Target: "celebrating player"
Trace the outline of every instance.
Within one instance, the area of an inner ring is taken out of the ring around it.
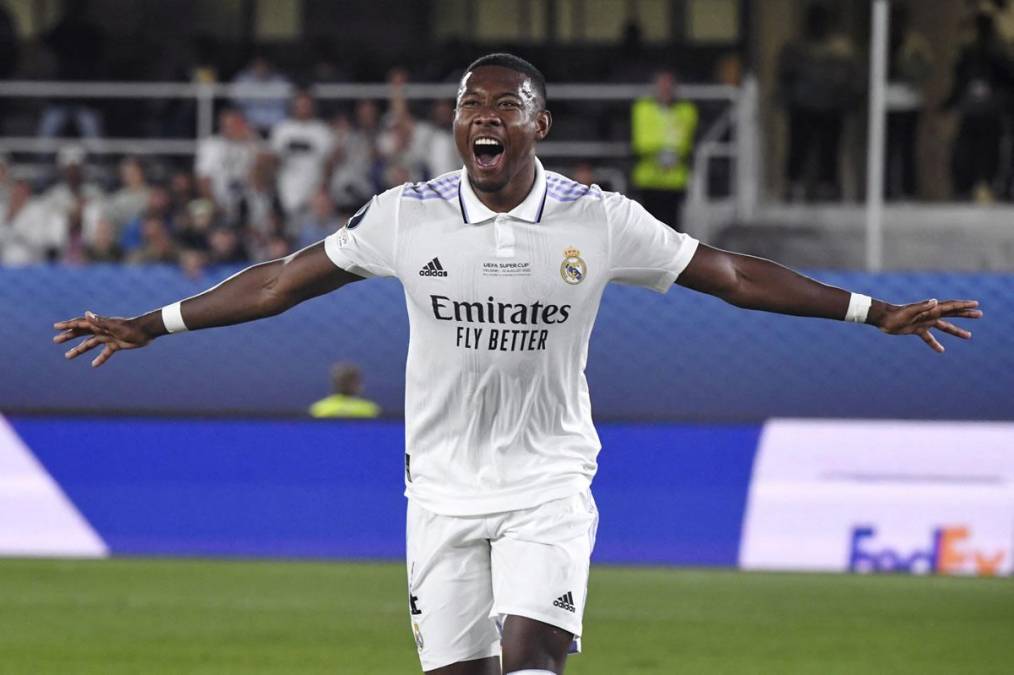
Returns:
[[[569,648],[579,649],[589,569],[598,516],[590,491],[600,444],[592,422],[585,368],[590,333],[606,283],[619,282],[666,292],[674,282],[745,308],[871,324],[888,334],[916,334],[936,351],[944,351],[931,329],[967,339],[971,334],[946,319],[981,317],[974,300],[927,301],[899,306],[825,285],[766,260],[717,250],[662,225],[634,201],[544,170],[534,149],[552,128],[543,75],[532,65],[513,55],[493,54],[476,60],[466,71],[458,92],[453,134],[465,168],[427,182],[403,185],[373,197],[337,233],[288,257],[250,267],[204,293],[132,319],[86,315],[56,324],[56,343],[87,337],[65,354],[70,359],[101,346],[91,365],[100,366],[119,350],[141,347],[167,333],[229,325],[276,315],[305,300],[371,276],[395,276],[404,284],[411,329],[407,366],[405,483],[408,500],[407,563],[410,620],[424,671],[439,674],[562,673]]]

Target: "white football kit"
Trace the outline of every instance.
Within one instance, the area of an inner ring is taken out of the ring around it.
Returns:
[[[698,241],[655,220],[634,200],[545,171],[536,159],[536,180],[527,198],[508,213],[494,213],[478,200],[463,169],[424,183],[406,184],[375,197],[325,242],[326,253],[337,266],[362,277],[396,276],[404,286],[410,323],[406,381],[406,495],[409,500],[407,542],[411,618],[424,670],[499,653],[495,617],[513,614],[541,620],[580,636],[590,556],[598,517],[589,491],[601,443],[593,426],[585,369],[589,338],[606,283],[616,281],[666,292],[693,257]]]

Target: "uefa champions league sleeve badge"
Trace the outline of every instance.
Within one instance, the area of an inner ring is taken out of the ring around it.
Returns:
[[[584,260],[580,256],[580,250],[570,247],[564,250],[564,259],[561,264],[560,269],[560,273],[563,280],[570,285],[575,285],[583,281],[587,273],[587,266]]]

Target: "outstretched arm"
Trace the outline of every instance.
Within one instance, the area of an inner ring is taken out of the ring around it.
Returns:
[[[676,282],[691,289],[712,295],[738,307],[785,314],[843,320],[852,297],[848,291],[821,283],[768,260],[724,251],[700,244],[691,261]],[[865,321],[889,334],[918,334],[934,351],[943,352],[944,348],[931,333],[932,327],[962,339],[970,339],[971,333],[944,319],[958,317],[975,319],[983,316],[975,300],[926,301],[900,306],[873,299]]]
[[[251,266],[210,289],[179,304],[182,320],[188,330],[237,324],[276,315],[306,300],[326,293],[363,278],[338,268],[326,255],[322,241],[286,257]],[[118,350],[143,347],[156,338],[169,332],[160,309],[133,318],[101,317],[88,312],[84,316],[54,324],[55,329],[61,331],[53,340],[59,344],[83,336],[89,337],[64,354],[69,360],[100,345],[104,347],[91,363],[93,367],[101,366]]]

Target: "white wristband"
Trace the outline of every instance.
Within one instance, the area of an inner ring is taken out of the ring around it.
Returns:
[[[181,302],[177,302],[161,308],[161,314],[166,330],[170,333],[184,332],[189,330],[183,320],[181,310]]]
[[[865,323],[872,303],[872,297],[855,293],[851,293],[849,303],[844,320],[848,322]]]

